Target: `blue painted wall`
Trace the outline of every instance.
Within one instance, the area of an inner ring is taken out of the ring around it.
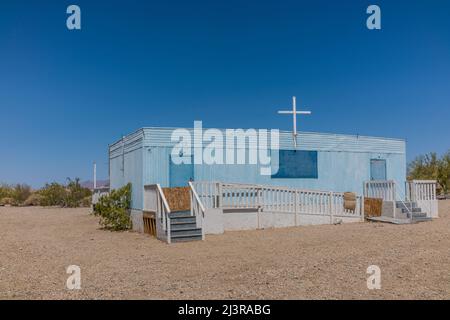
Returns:
[[[130,135],[110,146],[109,150],[110,176],[110,185],[112,189],[117,189],[129,183],[132,185],[132,194],[131,205],[132,209],[142,209],[143,205],[143,176],[144,169],[143,138],[143,132],[137,132],[139,133]]]
[[[406,178],[405,140],[382,138],[316,133],[301,133],[298,139],[298,149],[317,151],[318,173],[318,179],[287,179],[261,175],[259,165],[194,165],[194,180],[200,180],[267,184],[328,191],[352,191],[362,195],[363,181],[370,180],[370,165],[371,159],[385,159],[387,179],[397,181],[400,191],[404,193],[404,182]],[[160,183],[162,187],[170,186],[170,154],[174,144],[170,140],[171,128],[143,128],[110,146],[110,179],[112,188],[117,188],[128,182],[133,184],[132,206],[136,209],[142,209],[143,203],[143,186],[147,184]],[[289,150],[293,149],[292,138],[290,132],[280,132],[280,149]],[[124,162],[124,171],[122,171],[122,158]],[[123,148],[126,156],[123,158]]]

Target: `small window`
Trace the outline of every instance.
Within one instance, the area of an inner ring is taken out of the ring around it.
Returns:
[[[272,178],[302,178],[317,179],[318,177],[317,151],[284,150],[279,150],[279,165],[278,172],[272,175]]]

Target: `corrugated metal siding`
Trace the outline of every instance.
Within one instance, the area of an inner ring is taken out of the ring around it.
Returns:
[[[144,162],[144,185],[149,184],[153,184],[158,183],[165,187],[169,187],[169,156],[172,148],[162,147],[145,147]]]
[[[308,189],[336,191],[352,191],[362,194],[362,182],[370,179],[370,159],[386,159],[387,167],[387,178],[396,180],[402,192],[406,175],[405,141],[397,139],[315,133],[300,133],[298,139],[298,150],[318,150],[318,179],[273,179],[269,176],[261,176],[259,165],[194,165],[194,172],[195,180],[218,180],[232,182],[255,183],[288,186]],[[117,188],[131,181],[133,185],[133,208],[142,209],[143,184],[159,183],[164,187],[169,186],[170,167],[169,160],[171,149],[174,144],[170,140],[171,134],[174,128],[144,128],[137,131],[110,146],[111,188]],[[290,132],[280,132],[280,149],[292,149],[292,137]],[[125,161],[124,172],[122,172],[122,153],[125,153]],[[193,129],[187,129],[193,136]]]
[[[300,132],[297,139],[298,145],[297,149],[302,150],[333,151],[358,152],[373,152],[396,153],[405,153],[405,141],[401,139],[396,139],[376,137],[349,135],[320,133]],[[144,145],[149,146],[172,146],[176,143],[171,141],[171,134],[176,128],[144,128]],[[293,149],[293,143],[292,132],[284,131],[279,131],[279,139],[280,149],[285,150]],[[193,128],[185,128],[191,135],[194,139]],[[249,145],[247,140],[245,146],[239,146],[242,148],[255,147]],[[226,129],[219,129],[224,133]],[[202,141],[196,141],[197,144]],[[203,132],[208,129],[204,128]],[[203,145],[207,144],[203,141]]]
[[[142,209],[143,205],[143,149],[142,145],[143,139],[143,134],[142,131],[124,138],[110,146],[109,156],[110,166],[110,184],[112,189],[120,188],[130,182],[132,185],[132,196],[131,203],[132,209]]]
[[[198,181],[202,180],[265,184],[295,187],[299,188],[341,192],[352,191],[361,194],[363,182],[370,179],[370,160],[379,158],[386,159],[388,179],[396,180],[402,191],[406,177],[406,164],[404,155],[383,153],[358,153],[340,152],[318,151],[318,179],[279,179],[261,175],[259,165],[252,165],[246,164],[236,165],[194,165],[194,179]],[[164,187],[169,186],[169,157],[171,150],[170,146],[147,148],[145,160],[144,184],[160,183]]]

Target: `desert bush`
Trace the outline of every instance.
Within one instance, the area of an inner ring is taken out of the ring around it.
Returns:
[[[66,186],[58,183],[54,182],[50,184],[46,184],[45,187],[38,191],[42,197],[41,201],[41,205],[46,206],[78,207],[83,206],[90,206],[90,202],[91,192],[89,189],[82,187],[80,183],[78,178],[73,180],[68,177],[68,182]]]
[[[113,190],[107,195],[101,196],[94,209],[94,215],[100,217],[99,223],[104,228],[116,231],[130,229],[131,227],[130,211],[131,199],[131,185],[130,183],[119,189]]]
[[[79,207],[86,203],[86,198],[91,196],[91,192],[89,189],[85,188],[80,185],[79,178],[72,180],[68,177],[68,183],[66,189],[66,194],[64,206],[67,207]],[[89,202],[88,207],[90,204]]]
[[[5,184],[1,184],[0,187],[0,200],[4,198],[7,198],[12,197],[12,189],[9,185]]]
[[[22,204],[22,205],[27,206],[40,206],[42,201],[42,197],[39,192],[33,192]]]
[[[63,206],[64,204],[65,199],[66,195],[66,190],[64,186],[58,183],[54,182],[50,184],[46,184],[43,188],[39,190],[39,194],[41,195],[41,205],[46,206]]]
[[[88,196],[87,196],[81,200],[81,206],[83,207],[87,207],[91,206],[92,202],[92,196],[90,195]]]
[[[427,180],[429,179],[437,181],[441,189],[444,194],[449,192],[450,186],[450,150],[440,158],[436,153],[431,153],[419,156],[409,163],[408,168],[408,180],[418,179],[418,180],[422,179]]]
[[[17,205],[23,204],[26,199],[31,195],[32,191],[31,192],[31,187],[25,184],[18,184],[16,185],[15,185],[12,191],[12,197],[15,201]]]
[[[17,206],[18,204],[14,198],[10,197],[5,197],[1,199],[0,200],[0,205],[4,206],[9,205],[13,206]]]

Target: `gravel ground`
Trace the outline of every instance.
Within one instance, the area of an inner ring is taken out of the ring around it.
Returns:
[[[112,232],[100,230],[96,218],[88,214],[89,209],[35,208],[0,208],[0,299],[241,299],[450,299],[450,200],[439,201],[441,218],[430,222],[411,225],[395,225],[376,223],[362,223],[237,232],[228,232],[223,235],[207,236],[204,242],[179,243],[168,245],[145,235],[132,232]],[[81,269],[81,290],[68,290],[65,286],[68,275],[65,268],[70,265],[78,265]],[[367,266],[374,264],[381,268],[381,290],[367,290]]]

